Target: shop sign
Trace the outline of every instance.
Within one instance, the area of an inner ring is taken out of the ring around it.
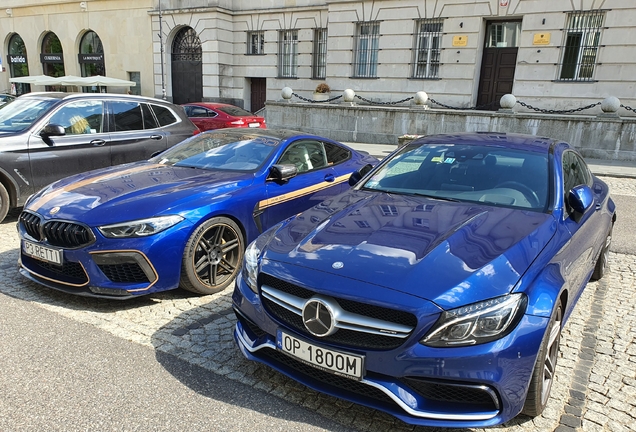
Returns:
[[[78,59],[79,63],[104,63],[104,54],[102,53],[95,53],[93,54],[78,54]]]
[[[8,63],[13,64],[26,64],[27,62],[27,60],[25,56],[23,55],[8,55]]]
[[[43,53],[41,54],[40,55],[42,64],[43,63],[63,63],[63,55],[61,54],[48,54]]]

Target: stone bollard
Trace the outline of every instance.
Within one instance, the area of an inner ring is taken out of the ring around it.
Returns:
[[[284,87],[281,92],[281,95],[284,100],[290,104],[293,92],[293,90],[289,87]]]
[[[421,109],[429,109],[429,105],[427,104],[428,98],[428,97],[427,93],[423,91],[418,91],[415,95],[414,99],[415,107]]]
[[[349,103],[351,107],[352,106],[355,106],[354,97],[355,99],[355,94],[354,90],[350,89],[345,89],[343,93],[343,99],[344,103]]]
[[[617,97],[611,96],[604,99],[601,103],[601,110],[604,112],[596,117],[613,118],[618,118],[619,116],[617,112],[621,105],[620,101]]]
[[[514,113],[513,108],[516,104],[517,101],[515,96],[511,94],[506,94],[500,98],[500,104],[501,108],[497,111],[499,112],[504,113]]]

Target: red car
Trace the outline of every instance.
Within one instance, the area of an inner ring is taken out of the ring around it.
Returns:
[[[265,119],[241,108],[228,104],[208,102],[201,102],[199,103],[190,103],[182,105],[191,121],[202,131],[216,129],[226,128],[245,127],[266,128]]]

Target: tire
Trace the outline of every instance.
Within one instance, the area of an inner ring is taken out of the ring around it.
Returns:
[[[205,295],[219,292],[225,289],[234,279],[241,268],[245,245],[242,233],[236,222],[224,217],[215,217],[202,224],[191,236],[186,244],[182,261],[180,287],[192,292]]]
[[[602,248],[598,258],[596,262],[594,270],[592,275],[590,279],[594,281],[600,280],[605,274],[607,270],[609,258],[609,251],[611,243],[612,237],[613,225],[611,226],[606,238],[605,244]]]
[[[558,356],[563,315],[563,310],[561,301],[559,300],[555,308],[551,318],[535,364],[526,399],[521,413],[533,417],[540,415],[544,410],[547,404],[554,379],[554,375]]]
[[[8,213],[10,205],[9,196],[7,191],[5,187],[1,184],[0,185],[0,222],[2,222],[5,218]]]

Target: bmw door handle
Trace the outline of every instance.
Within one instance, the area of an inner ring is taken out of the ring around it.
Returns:
[[[97,139],[90,141],[90,144],[94,146],[104,146],[106,142],[105,140],[100,139]]]
[[[150,139],[156,140],[160,140],[162,139],[162,135],[152,135],[151,134]]]
[[[335,178],[333,174],[326,174],[324,178],[325,181],[328,182],[334,182]]]

